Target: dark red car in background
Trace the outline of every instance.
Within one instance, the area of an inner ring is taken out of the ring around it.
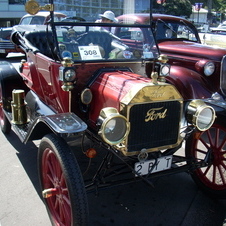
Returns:
[[[206,171],[196,170],[192,176],[197,183],[201,188],[205,184],[213,188],[216,187],[217,180],[211,171],[218,172],[221,176],[226,174],[225,156],[226,130],[226,71],[226,49],[214,47],[202,44],[196,28],[193,24],[184,18],[160,14],[152,14],[152,28],[161,53],[167,55],[169,60],[168,62],[171,66],[170,71],[170,76],[166,77],[167,82],[174,85],[182,95],[185,100],[200,98],[211,104],[217,111],[217,118],[209,131],[195,133],[188,139],[192,142],[187,143],[186,149],[189,150],[197,151],[196,155],[201,157],[204,153],[208,153],[211,157],[212,167],[207,168]],[[148,14],[129,14],[118,17],[119,21],[122,20],[134,21],[137,23],[149,23],[150,18]],[[151,69],[148,65],[147,70],[147,76],[151,76]],[[199,145],[204,145],[204,151],[199,150]],[[219,190],[225,186],[223,184],[217,188]],[[196,178],[201,177],[201,182]]]
[[[225,163],[219,158],[223,155],[225,160],[225,151],[224,144],[226,140],[226,118],[225,114],[226,106],[226,49],[218,47],[214,47],[202,44],[196,27],[190,22],[184,18],[166,15],[157,14],[153,14],[153,27],[157,42],[161,52],[168,55],[171,68],[170,76],[166,77],[168,82],[175,85],[181,93],[185,99],[189,99],[198,98],[205,99],[214,106],[219,109],[216,120],[212,127],[208,132],[200,133],[193,142],[189,143],[188,148],[193,148],[198,146],[198,140],[206,146],[206,151],[211,154],[216,153],[216,156],[211,158],[214,164],[213,169],[225,175],[226,171]],[[204,179],[209,172],[203,172],[203,182],[207,183],[207,179]],[[212,177],[213,183],[216,179]],[[197,173],[201,175],[202,171]],[[218,162],[221,166],[217,166]]]
[[[226,96],[226,49],[212,47],[201,43],[197,30],[193,24],[184,18],[161,14],[152,14],[152,27],[161,53],[167,55],[169,60],[168,62],[171,66],[170,76],[166,79],[171,83],[175,85],[180,91],[185,99],[200,98],[211,98],[212,95],[218,98]],[[149,14],[137,14],[135,15],[124,15],[118,18],[119,20],[125,17],[138,23],[149,23]]]
[[[195,98],[209,98],[218,94],[224,99],[226,95],[226,49],[213,47],[201,44],[197,29],[195,27],[192,23],[187,20],[180,17],[170,16],[169,15],[153,14],[153,27],[155,34],[161,53],[166,54],[169,58],[169,62],[173,67],[171,70],[171,76],[167,79],[179,88],[186,99]],[[177,82],[179,78],[180,83]]]

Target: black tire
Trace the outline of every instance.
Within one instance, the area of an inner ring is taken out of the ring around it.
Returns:
[[[212,197],[217,198],[226,199],[226,124],[224,120],[220,122],[215,122],[209,130],[202,132],[196,132],[191,135],[187,141],[185,151],[187,157],[194,160],[198,162],[205,159],[209,154],[210,156],[208,166],[197,169],[193,171],[191,175],[193,179],[200,189]]]
[[[0,85],[0,125],[1,131],[5,134],[9,134],[11,130],[11,125],[9,121],[4,113],[3,109],[4,107],[4,96],[3,98],[4,94],[3,93],[1,83]]]
[[[78,163],[66,142],[61,138],[53,134],[49,134],[42,138],[39,148],[38,157],[38,163],[39,177],[42,191],[47,191],[47,189],[52,189],[51,196],[48,198],[44,198],[44,202],[53,225],[78,226],[84,226],[88,224],[88,205],[85,187]]]

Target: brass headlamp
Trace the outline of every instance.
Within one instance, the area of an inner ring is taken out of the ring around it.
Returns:
[[[188,104],[187,113],[187,118],[188,122],[192,124],[196,127],[201,131],[203,131],[207,130],[211,127],[214,122],[216,115],[215,117],[215,112],[213,108],[212,107],[205,104],[204,101],[200,100],[193,100]]]
[[[111,145],[116,145],[120,143],[128,136],[129,132],[129,123],[125,117],[120,114],[119,113],[116,108],[110,107],[108,107],[101,110],[98,120],[98,123],[100,126],[99,134],[105,142]]]

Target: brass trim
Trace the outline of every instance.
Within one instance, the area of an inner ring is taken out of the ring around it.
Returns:
[[[40,6],[38,2],[34,0],[28,0],[30,1],[26,2],[25,7],[25,11],[30,14],[33,15],[37,14],[40,10],[51,11],[55,10],[54,9],[54,6],[50,4],[47,4],[43,6]]]
[[[193,100],[188,104],[187,113],[187,120],[196,127],[197,127],[197,129],[201,131],[205,131],[209,129],[212,125],[214,122],[216,117],[214,109],[210,106],[206,104],[203,100],[195,99],[197,100]],[[198,120],[200,115],[203,110],[205,110],[208,109],[212,112],[212,117],[208,125],[205,125],[207,126],[202,128],[197,124],[199,124]]]
[[[32,15],[34,15],[38,13],[40,9],[40,7],[39,3],[34,0],[28,0],[30,1],[26,2],[25,7],[26,12]]]
[[[158,147],[149,149],[146,149],[147,153],[158,151],[162,150],[169,149],[179,146],[179,145],[183,140],[183,139],[180,135],[178,139],[178,140],[175,144],[163,146]],[[125,147],[127,146],[125,145],[120,145],[122,146],[117,145],[117,149],[121,151],[124,154],[122,155],[128,156],[132,156],[140,154],[141,151],[129,152],[127,151]]]
[[[163,54],[161,54],[158,59],[161,63],[165,63],[164,64],[168,62],[168,60],[169,60],[167,55]]]
[[[134,105],[143,104],[163,102],[177,101],[180,103],[180,120],[182,117],[183,111],[183,98],[174,86],[170,84],[162,83],[164,82],[159,82],[158,85],[151,83],[142,83],[138,84],[129,91],[122,99],[120,103],[120,111],[127,119],[130,123],[130,110]],[[147,149],[147,153],[166,149],[173,148],[177,146],[181,143],[183,139],[180,135],[181,123],[181,119],[178,127],[178,135],[176,143],[168,145],[152,148]],[[117,149],[122,152],[125,156],[129,156],[138,155],[141,151],[128,152],[127,148],[128,140],[128,136],[122,143],[116,146]],[[163,113],[157,117],[164,117],[164,111]]]
[[[81,93],[81,98],[80,98],[82,103],[86,105],[90,104],[92,102],[93,96],[93,95],[90,89],[89,88],[85,88]]]
[[[12,93],[12,99],[13,99],[11,103],[12,113],[12,123],[15,124],[20,125],[24,124],[28,122],[26,108],[26,104],[24,98],[25,100],[25,94],[24,90],[13,90]]]
[[[63,61],[61,63],[63,67],[72,67],[73,66],[73,62],[71,58],[70,57],[67,57],[63,58]]]
[[[173,148],[177,146],[181,143],[183,139],[180,135],[181,121],[179,121],[179,127],[178,133],[177,142],[174,144],[163,146],[158,147],[154,148],[147,148],[147,153],[166,149]],[[128,137],[127,135],[127,137],[123,142],[123,144],[117,146],[118,150],[120,150],[125,156],[129,156],[136,155],[140,153],[140,151],[130,152],[127,151]],[[124,105],[123,113],[127,114],[125,116],[127,119],[129,123],[130,121],[130,116],[129,118],[130,109],[137,104],[133,104],[125,106]],[[180,103],[181,109],[180,107],[181,111],[180,118],[182,118],[183,110],[183,102],[182,100],[178,100],[178,102]],[[165,101],[169,102],[170,100],[169,101],[165,100]],[[175,101],[175,100],[171,100],[173,101]],[[158,101],[154,102],[157,103],[157,102]],[[149,103],[151,102],[146,102]],[[160,102],[159,100],[158,102]]]
[[[105,142],[111,145],[116,145],[120,143],[124,140],[128,138],[128,136],[130,129],[130,125],[126,117],[120,114],[119,114],[117,109],[112,107],[108,107],[101,109],[101,110],[100,114],[98,118],[98,123],[100,124],[100,128],[98,132],[98,133],[102,138]],[[121,138],[120,140],[115,141],[111,141],[106,137],[105,132],[106,126],[108,122],[115,118],[120,118],[124,120],[125,121],[126,129],[125,133],[124,134]]]
[[[165,101],[182,100],[182,97],[175,87],[169,84],[164,83],[160,83],[156,85],[152,83],[141,83],[139,84],[138,84],[132,89],[122,98],[121,103],[125,104],[125,105],[141,103],[145,103],[157,101]]]
[[[129,61],[131,62],[126,61],[122,62],[116,61],[118,62],[113,62],[103,61],[103,65],[113,65],[115,67],[116,64],[123,64],[123,66],[127,65],[128,64],[142,64],[142,62],[140,61]],[[74,65],[78,66],[87,65],[101,65],[100,62],[74,62]],[[153,61],[147,61],[144,63],[153,63]]]

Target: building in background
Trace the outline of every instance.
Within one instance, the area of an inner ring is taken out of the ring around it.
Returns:
[[[21,17],[26,14],[26,13],[24,9],[24,5],[26,1],[27,0],[1,0],[0,3],[0,27],[10,27],[14,25],[18,24]]]
[[[207,23],[208,19],[207,21],[208,10],[204,9],[205,8],[200,8],[200,10],[199,11],[195,9],[195,6],[192,6],[192,13],[189,20],[195,23],[196,24],[203,24]]]
[[[118,0],[106,0],[103,4],[98,0],[64,0],[66,1],[59,0],[55,0],[55,10],[63,13],[67,12],[67,17],[68,16],[78,16],[90,21],[94,21],[98,18],[99,14],[103,14],[107,6],[111,5],[111,8],[117,17],[122,14],[122,1]],[[19,23],[20,18],[26,14],[24,7],[27,0],[0,0],[0,16],[1,14],[0,23],[0,27],[10,27],[15,25]],[[145,0],[134,0],[135,12],[141,12],[141,9],[149,8],[149,2]],[[47,4],[47,0],[36,0],[41,5]],[[68,11],[72,12],[68,14]],[[131,5],[131,0],[130,3]]]
[[[123,13],[122,9],[125,8],[129,11],[125,13],[131,13],[131,10],[137,12],[142,12],[142,9],[146,8],[149,9],[150,7],[149,2],[145,0],[133,0],[134,2],[134,9],[130,7],[132,6],[131,0],[127,2],[128,1],[124,1],[124,4],[128,4],[128,7],[123,7],[123,1],[117,0],[106,0],[102,2],[98,0],[66,0],[66,4],[60,0],[55,0],[55,10],[64,13],[71,11],[71,15],[67,15],[70,16],[76,16],[81,17],[89,21],[94,21],[98,18],[99,14],[103,14],[108,8],[111,5],[111,9],[115,14],[117,16],[121,15]]]

